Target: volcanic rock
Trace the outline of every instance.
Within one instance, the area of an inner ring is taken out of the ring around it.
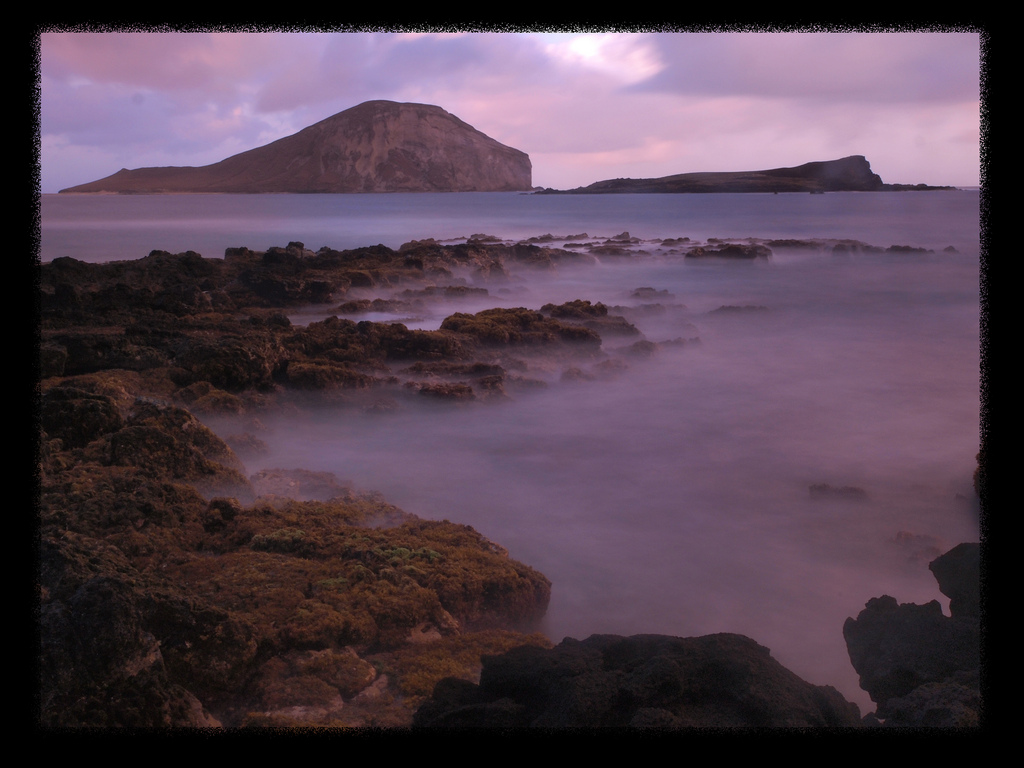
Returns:
[[[898,603],[895,598],[887,595],[869,600],[856,619],[848,618],[842,629],[852,664],[860,676],[860,685],[878,705],[877,716],[888,726],[977,726],[980,709],[980,620],[978,611],[980,546],[976,544],[962,544],[932,562],[929,567],[939,580],[942,591],[952,596],[951,604],[952,617],[945,616],[937,599],[923,605]]]
[[[123,425],[123,420],[113,400],[106,396],[83,391],[73,387],[55,387],[44,394],[40,413],[41,425],[50,436],[62,439],[66,447],[83,447],[101,435],[118,431]]]
[[[200,167],[154,167],[120,171],[106,178],[60,191],[67,193],[159,194],[164,193],[322,193],[520,191],[531,189],[532,167],[528,154],[499,143],[439,107],[423,104],[369,101],[342,112],[270,144],[235,155],[217,163]]]
[[[553,649],[519,647],[499,656],[484,657],[479,685],[449,678],[438,683],[432,697],[415,713],[414,726],[437,727],[550,727],[563,728],[610,727],[859,726],[859,709],[830,687],[808,684],[772,658],[768,649],[741,635],[720,634],[693,638],[647,635],[630,636],[594,635],[583,641],[567,638]]]
[[[699,246],[691,249],[685,254],[685,258],[720,258],[743,259],[770,259],[772,254],[770,249],[760,244],[744,244],[730,243],[718,248],[703,247]]]
[[[929,567],[938,582],[940,591],[950,599],[950,612],[952,617],[980,617],[980,547],[976,544],[962,543],[931,562]]]

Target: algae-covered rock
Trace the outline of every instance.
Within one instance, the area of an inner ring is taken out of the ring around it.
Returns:
[[[41,425],[50,437],[59,438],[70,448],[80,448],[103,435],[118,431],[124,424],[118,407],[111,398],[104,395],[91,393],[72,387],[54,387],[44,394],[40,410]]]
[[[256,486],[271,494],[252,507],[231,497],[205,498],[196,490],[216,477],[254,495],[229,448],[186,410],[138,400],[120,427],[78,449],[50,440],[41,497],[42,721],[48,725],[152,726],[264,724],[409,724],[412,709],[405,701],[438,657],[427,646],[487,627],[532,627],[546,611],[551,583],[470,528],[443,521],[421,521],[372,494],[358,494],[324,473],[263,472]],[[393,678],[374,676],[364,654],[407,648]],[[463,657],[497,647],[461,645]],[[292,501],[283,495],[330,497],[327,501]],[[502,641],[507,648],[525,637],[512,632]]]
[[[167,663],[168,656],[174,654],[172,638],[153,621],[153,609],[162,599],[151,593],[153,581],[138,571],[115,548],[85,537],[63,535],[58,538],[45,531],[41,539],[40,678],[41,724],[48,726],[119,726],[123,727],[216,726],[219,722]],[[237,669],[246,665],[246,655],[238,645],[205,655],[199,668],[207,677],[211,669]],[[207,628],[207,634],[226,634],[220,622]]]
[[[601,338],[596,332],[580,326],[563,323],[526,308],[498,308],[479,312],[473,315],[462,313],[454,314],[444,320],[440,329],[466,335],[485,346],[505,346],[512,345],[535,346],[562,344],[576,345],[582,348],[595,349],[601,345]]]

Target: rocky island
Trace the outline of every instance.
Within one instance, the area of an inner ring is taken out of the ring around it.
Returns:
[[[378,100],[360,104],[274,142],[204,167],[164,167],[123,169],[106,178],[65,189],[61,193],[165,194],[170,193],[341,193],[519,191],[531,189],[531,163],[528,154],[499,143],[437,106]]]
[[[438,408],[496,407],[519,391],[608,376],[662,347],[696,340],[644,340],[623,309],[589,301],[453,313],[434,332],[338,316],[477,293],[459,275],[499,278],[517,270],[549,270],[654,246],[623,235],[577,248],[555,247],[551,236],[513,243],[478,235],[456,245],[417,240],[400,247],[310,251],[299,241],[261,251],[230,247],[221,259],[156,251],[136,261],[89,264],[64,257],[38,267],[41,296],[39,479],[40,721],[45,726],[631,726],[635,727],[860,726],[860,712],[833,688],[808,684],[780,665],[755,640],[734,634],[689,638],[602,635],[554,644],[535,630],[550,598],[550,580],[465,524],[417,519],[374,492],[356,491],[330,474],[286,466],[247,475],[242,458],[260,450],[258,418],[274,409],[302,409],[324,402],[370,415],[424,402]],[[933,566],[943,591],[955,597],[953,619],[929,606],[908,636],[903,628],[921,612],[881,597],[843,630],[864,685],[894,723],[977,724],[977,645],[939,663],[920,659],[921,638],[939,638],[924,648],[926,658],[977,634],[977,556],[958,550]],[[691,242],[687,239],[658,245],[699,251],[704,258],[770,258],[772,243]],[[253,428],[221,439],[203,421],[224,413],[244,417]],[[335,307],[328,318],[294,325],[288,313],[315,304]],[[807,241],[802,247],[848,252],[866,243]],[[639,298],[664,300],[654,288],[645,288]]]
[[[800,166],[757,171],[685,173],[650,179],[636,179],[622,178],[599,181],[584,187],[567,190],[543,189],[536,194],[613,194],[636,193],[765,193],[861,191],[949,190],[954,187],[936,187],[924,185],[885,184],[878,175],[872,172],[866,157],[857,155],[836,160],[806,163]]]

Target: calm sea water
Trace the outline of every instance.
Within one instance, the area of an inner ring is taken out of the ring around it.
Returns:
[[[882,245],[909,244],[942,249],[950,244],[970,254],[978,249],[978,192],[936,192],[928,193],[837,193],[824,195],[782,194],[545,196],[511,193],[304,195],[41,196],[41,260],[70,256],[87,262],[140,258],[156,248],[176,253],[191,249],[207,257],[221,257],[226,247],[247,246],[256,250],[297,240],[314,250],[325,245],[339,250],[381,243],[394,249],[411,239],[464,237],[480,233],[515,239],[550,233],[611,236],[626,231],[640,238],[673,237],[819,237],[871,239]]]
[[[42,259],[69,256],[90,261],[137,258],[155,249],[219,256],[231,245],[261,249],[298,239],[314,250],[486,234],[515,239],[548,233],[658,237],[850,238],[881,246],[908,245],[935,249],[926,255],[856,254],[841,258],[818,252],[777,251],[768,263],[695,263],[664,255],[542,275],[519,275],[477,306],[439,307],[418,320],[433,328],[446,313],[498,305],[533,307],[580,298],[620,305],[638,304],[631,291],[644,286],[671,294],[669,310],[635,320],[650,340],[699,337],[702,343],[666,349],[609,380],[570,384],[551,374],[549,388],[500,404],[447,411],[411,409],[372,417],[329,407],[314,416],[262,417],[270,453],[247,468],[296,467],[329,471],[418,515],[468,523],[550,577],[555,585],[545,631],[555,640],[600,632],[690,635],[739,631],[767,646],[782,663],[812,683],[834,685],[866,711],[875,709],[859,687],[842,639],[842,624],[872,597],[889,594],[904,602],[946,601],[926,566],[938,552],[979,537],[978,507],[971,485],[979,439],[979,195],[975,192],[800,195],[647,195],[556,197],[502,194],[299,196],[42,197]],[[813,498],[808,487],[822,483],[863,488],[866,499]],[[714,314],[722,305],[757,305],[766,310]],[[212,426],[226,435],[243,427],[225,421]]]

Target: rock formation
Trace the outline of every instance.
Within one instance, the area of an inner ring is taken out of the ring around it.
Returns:
[[[877,716],[885,725],[955,727],[978,726],[981,705],[980,680],[980,544],[961,544],[933,561],[929,566],[939,583],[940,590],[950,598],[951,617],[944,616],[937,599],[925,605],[901,604],[889,595],[871,599],[857,617],[847,619],[843,629],[852,664],[860,676],[861,686],[878,705]]]
[[[499,143],[439,107],[423,104],[369,101],[342,112],[270,144],[244,152],[208,166],[123,169],[106,178],[60,191],[67,193],[355,193],[394,192],[518,191],[530,189],[532,168],[528,154]]]
[[[831,161],[811,162],[796,167],[754,171],[685,173],[650,179],[634,179],[622,178],[599,181],[588,186],[564,191],[549,189],[542,190],[539,194],[607,194],[630,193],[719,193],[775,192],[881,191],[940,189],[953,189],[949,187],[929,187],[925,185],[884,184],[879,176],[871,171],[870,165],[865,157],[857,155]]]
[[[554,648],[522,647],[495,657],[484,657],[479,685],[449,677],[438,683],[432,696],[416,713],[414,727],[542,727],[553,728],[632,727],[640,728],[723,727],[855,727],[861,725],[857,706],[845,700],[833,687],[808,684],[771,657],[768,649],[741,635],[719,634],[692,638],[651,635],[632,636],[594,635],[582,641],[567,638]]]

